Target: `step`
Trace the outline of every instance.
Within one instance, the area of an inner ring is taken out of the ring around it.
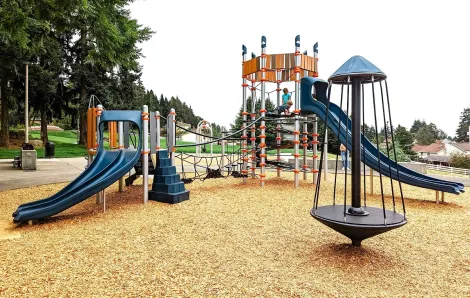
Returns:
[[[173,194],[164,193],[160,192],[156,192],[151,190],[150,192],[149,190],[149,199],[154,201],[173,204],[182,202],[186,200],[189,200],[189,195],[190,191],[189,190],[185,190],[185,191]]]
[[[154,178],[153,183],[168,184],[172,184],[176,183],[181,182],[180,175],[178,174],[174,174],[176,175],[154,175]]]
[[[171,166],[171,159],[162,157],[163,158],[157,158],[157,167],[166,167]]]
[[[185,191],[184,184],[183,182],[179,182],[177,183],[169,184],[157,183],[153,183],[152,186],[152,191],[157,192],[159,192],[173,194]]]
[[[176,167],[172,166],[170,167],[157,167],[155,171],[155,175],[175,175],[176,173]]]

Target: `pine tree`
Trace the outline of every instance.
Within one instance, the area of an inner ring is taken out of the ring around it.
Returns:
[[[466,134],[469,132],[470,124],[470,107],[468,107],[463,110],[460,117],[460,120],[456,133],[455,141],[460,142],[464,142],[469,141],[469,136]]]
[[[399,145],[400,144],[403,151],[406,155],[415,155],[415,151],[411,150],[413,146],[414,140],[413,134],[407,130],[405,126],[398,125],[395,130],[394,138],[395,140],[395,144],[397,147],[397,141]]]

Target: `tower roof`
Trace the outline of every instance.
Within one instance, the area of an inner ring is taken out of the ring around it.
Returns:
[[[388,77],[381,70],[369,61],[362,56],[356,55],[347,60],[338,70],[331,75],[329,79],[334,83],[346,83],[348,77],[361,77],[364,83],[368,83],[372,81],[372,76],[374,76],[374,81],[380,81]]]

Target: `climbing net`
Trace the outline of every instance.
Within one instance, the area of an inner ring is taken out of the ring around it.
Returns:
[[[212,178],[225,178],[232,176],[237,178],[242,177],[238,168],[242,162],[241,151],[239,148],[235,153],[218,156],[198,156],[181,152],[175,154],[175,158],[181,163],[177,166],[181,168],[181,174],[184,176],[180,179],[185,183],[190,183],[196,180],[204,181],[204,180]],[[223,157],[228,163],[222,166],[221,160]]]
[[[177,150],[182,147],[189,147],[202,146],[221,141],[224,147],[224,141],[232,141],[231,148],[231,152],[217,156],[204,156],[194,155],[182,152],[175,152],[175,159],[179,161],[179,165],[176,167],[181,167],[182,181],[186,183],[190,183],[196,180],[204,181],[204,180],[212,178],[226,178],[230,176],[238,178],[239,177],[247,177],[247,174],[241,174],[241,169],[243,162],[242,149],[240,148],[234,149],[237,147],[236,142],[240,142],[240,138],[241,134],[244,130],[248,129],[263,118],[258,118],[249,125],[244,128],[230,134],[224,137],[220,138],[209,136],[192,131],[176,124],[178,128],[193,134],[205,137],[212,140],[207,142],[195,144],[190,144],[176,145],[175,148]]]

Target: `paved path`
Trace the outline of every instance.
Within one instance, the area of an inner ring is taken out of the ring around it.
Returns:
[[[0,160],[0,191],[27,187],[46,184],[68,182],[76,178],[84,169],[88,161],[83,157],[78,158],[48,159],[37,159],[37,171],[28,171],[12,166],[12,159],[4,159]]]
[[[87,160],[81,156],[76,158],[46,159],[37,159],[37,171],[26,171],[13,167],[11,159],[0,160],[0,191],[22,188],[39,185],[58,183],[69,182],[76,178],[85,168]],[[470,178],[459,177],[443,175],[433,175],[432,176],[440,179],[462,183],[466,186],[470,186]],[[185,166],[185,171],[190,172],[194,170],[194,166]],[[329,170],[329,177],[334,177],[334,170]],[[181,173],[181,166],[177,166],[177,171]],[[198,168],[198,171],[204,172],[204,168]],[[268,169],[268,171],[275,171],[275,169]],[[369,175],[369,171],[366,171],[366,175]],[[344,173],[344,171],[337,171],[340,173]],[[375,171],[374,175],[379,175]]]

